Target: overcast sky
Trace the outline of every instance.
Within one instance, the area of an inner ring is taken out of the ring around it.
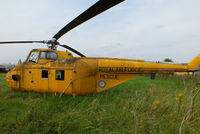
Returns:
[[[126,0],[126,1],[81,25],[65,35],[59,41],[60,43],[69,45],[78,50],[87,56],[94,57],[116,57],[136,59],[142,59],[150,61],[161,61],[165,58],[170,58],[176,62],[188,62],[193,59],[196,55],[200,53],[200,0]],[[92,5],[98,1],[96,0],[75,0],[73,1],[65,0],[0,0],[0,41],[25,40],[46,40],[51,39],[53,35],[69,22]],[[30,50],[34,48],[46,48],[46,45],[28,44],[20,44],[10,45],[0,45],[0,63],[17,63],[19,59],[25,60]],[[64,50],[61,47],[57,49]]]

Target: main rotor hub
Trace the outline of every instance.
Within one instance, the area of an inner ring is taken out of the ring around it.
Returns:
[[[55,38],[52,38],[52,40],[46,40],[45,39],[44,44],[47,44],[47,46],[49,49],[53,49],[56,50],[58,45],[61,43],[57,42]]]
[[[58,45],[54,44],[47,44],[47,47],[50,49],[56,50]]]

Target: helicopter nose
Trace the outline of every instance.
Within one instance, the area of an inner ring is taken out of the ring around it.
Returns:
[[[12,79],[15,81],[19,81],[20,78],[19,75],[12,75]]]

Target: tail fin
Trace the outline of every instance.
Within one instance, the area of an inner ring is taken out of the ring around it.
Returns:
[[[199,55],[195,57],[191,62],[187,64],[188,70],[193,71],[199,71],[200,69],[200,55]]]

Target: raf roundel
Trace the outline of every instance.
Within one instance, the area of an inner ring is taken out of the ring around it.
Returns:
[[[99,82],[99,87],[104,88],[106,86],[106,82],[102,80],[100,81]]]

